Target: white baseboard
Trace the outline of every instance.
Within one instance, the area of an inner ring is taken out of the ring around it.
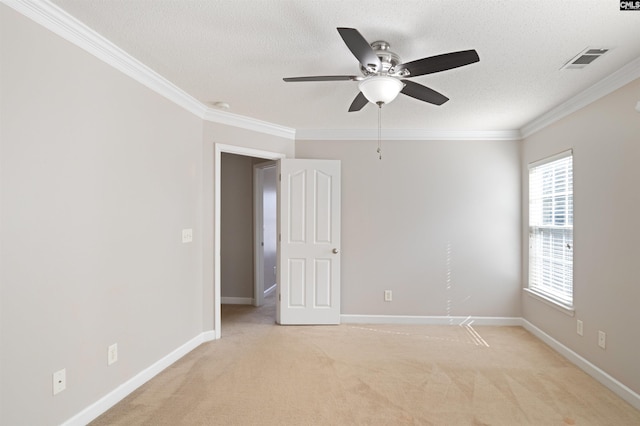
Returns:
[[[486,317],[464,316],[410,316],[400,315],[396,316],[392,315],[355,315],[343,314],[341,317],[341,323],[370,324],[405,324],[409,325],[413,324],[418,325],[468,325],[505,326],[522,326],[522,319],[518,317]]]
[[[201,344],[215,339],[215,331],[208,331],[200,334],[187,342],[136,375],[110,392],[106,395],[63,423],[62,426],[84,426],[98,417],[145,383]]]
[[[276,290],[277,286],[277,284],[273,284],[272,286],[265,290],[264,289],[264,294],[265,298],[267,296]]]
[[[221,304],[232,304],[249,305],[253,305],[254,303],[254,299],[252,298],[240,297],[221,297],[220,300],[221,300]]]
[[[216,340],[216,334],[215,330],[212,330],[204,332],[201,334],[203,342],[202,343],[208,342],[211,341]]]
[[[616,379],[575,352],[558,341],[525,319],[521,319],[523,328],[524,328],[539,339],[548,345],[575,365],[633,406],[640,411],[640,395],[620,382]]]

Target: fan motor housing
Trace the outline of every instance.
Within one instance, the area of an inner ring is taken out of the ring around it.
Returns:
[[[393,74],[395,66],[401,63],[400,57],[395,53],[390,50],[390,43],[380,40],[371,43],[371,47],[382,63],[382,68],[379,70],[371,71],[362,66],[360,68],[363,75],[367,76],[383,74]]]

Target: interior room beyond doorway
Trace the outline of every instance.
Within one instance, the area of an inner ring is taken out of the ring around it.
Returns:
[[[222,153],[221,164],[221,225],[220,234],[221,248],[220,252],[221,260],[220,270],[221,276],[221,303],[227,305],[262,305],[265,296],[275,291],[276,280],[276,168],[274,162],[265,162],[266,159],[228,153]],[[268,313],[275,321],[275,304]]]

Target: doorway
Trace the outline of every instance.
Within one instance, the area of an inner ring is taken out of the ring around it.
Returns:
[[[261,214],[259,206],[254,198],[254,165],[265,160],[257,158],[223,152],[221,166],[221,304],[226,305],[255,305],[259,295],[254,291],[254,276],[257,269],[254,265],[254,218]]]
[[[253,157],[262,161],[269,160],[277,160],[285,157],[284,154],[241,147],[221,144],[215,144],[214,149],[214,253],[214,321],[215,339],[221,338],[221,321],[222,283],[221,257],[222,225],[222,161],[223,153],[235,154],[240,156]],[[249,266],[245,265],[246,269],[253,270],[253,263]],[[254,179],[251,175],[249,179]]]

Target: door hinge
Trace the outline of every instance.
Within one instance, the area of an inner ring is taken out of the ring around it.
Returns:
[[[278,177],[279,181],[281,181],[281,174],[279,174]]]
[[[278,237],[279,242],[281,242],[281,234],[279,234]]]
[[[279,292],[278,296],[278,300],[281,301],[281,295]]]

